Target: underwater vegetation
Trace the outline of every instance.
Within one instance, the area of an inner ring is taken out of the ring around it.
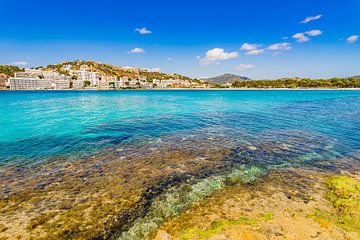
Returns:
[[[215,192],[210,196],[192,205],[173,218],[167,220],[160,226],[154,240],[166,239],[183,240],[193,239],[197,240],[216,239],[236,240],[241,239],[319,239],[324,240],[359,239],[357,232],[358,227],[359,179],[359,164],[348,158],[344,158],[332,162],[334,171],[328,171],[326,167],[316,170],[311,167],[282,168],[269,171],[262,177],[254,182],[250,181],[240,181],[234,182]],[[354,178],[337,175],[345,172],[349,175],[353,173]],[[320,161],[319,166],[323,164],[327,165],[329,161]],[[240,175],[237,179],[245,179]],[[247,172],[244,168],[241,172]]]
[[[224,137],[204,130],[207,134],[194,132],[192,137],[170,136],[154,142],[128,146],[120,145],[80,161],[60,162],[56,161],[33,169],[3,168],[0,174],[0,186],[3,190],[0,194],[0,237],[10,238],[14,234],[21,239],[50,239],[104,239],[137,240],[151,238],[164,222],[180,214],[194,204],[229,186],[254,184],[263,176],[278,169],[310,164],[323,158],[332,159],[338,156],[330,139],[315,134],[299,131],[290,131],[262,132],[257,136],[231,130],[235,136]],[[239,217],[226,219],[220,226],[240,221],[245,222]],[[268,214],[263,218],[271,218]],[[253,217],[249,220],[257,220]]]
[[[271,212],[266,212],[268,213],[260,214],[258,218],[254,219],[247,217],[241,217],[235,220],[231,219],[232,220],[226,220],[228,219],[217,221],[212,221],[211,226],[203,230],[204,229],[196,228],[191,228],[187,229],[181,234],[179,238],[185,240],[199,239],[198,240],[208,239],[214,236],[222,231],[226,228],[230,226],[243,225],[251,225],[251,226],[255,225],[260,221],[268,221],[273,219],[273,213]]]
[[[326,195],[327,199],[331,202],[332,206],[335,208],[336,212],[334,213],[318,208],[310,217],[314,218],[318,222],[325,227],[329,227],[331,224],[335,224],[347,231],[355,232],[358,233],[360,238],[360,180],[352,178],[345,176],[335,176],[325,181],[324,183],[328,190]]]

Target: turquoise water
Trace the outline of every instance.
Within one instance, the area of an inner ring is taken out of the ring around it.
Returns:
[[[186,136],[195,132],[212,132],[215,128],[214,134],[227,134],[232,137],[230,133],[238,131],[246,132],[248,136],[254,136],[260,132],[273,131],[271,132],[304,131],[323,138],[325,142],[329,142],[339,155],[345,155],[359,149],[360,143],[360,91],[335,91],[329,90],[301,91],[185,91],[40,91],[0,91],[0,165],[32,165],[56,159],[72,160],[89,156],[112,146],[127,145],[158,141],[167,136]]]
[[[37,239],[99,239],[139,240],[147,239],[168,219],[181,213],[193,204],[228,186],[239,184],[257,183],[266,173],[289,167],[305,167],[317,171],[330,171],[338,174],[340,170],[350,171],[354,163],[360,162],[360,91],[323,90],[309,91],[210,91],[181,90],[173,91],[0,91],[0,209],[0,222],[8,229],[0,233],[0,238],[21,234]]]

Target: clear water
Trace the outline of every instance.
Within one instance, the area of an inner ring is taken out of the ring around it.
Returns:
[[[315,170],[336,172],[341,168],[351,171],[352,163],[360,161],[360,91],[325,90],[307,91],[180,91],[0,91],[0,203],[1,209],[0,220],[8,229],[0,234],[0,238],[21,234],[37,239],[43,233],[46,238],[63,239],[103,239],[136,240],[147,239],[166,220],[179,214],[191,205],[232,184],[255,182],[267,173],[280,168],[306,166]],[[52,214],[44,218],[44,211]],[[83,218],[85,211],[89,217]]]
[[[268,131],[279,132],[298,130],[320,135],[331,141],[338,153],[346,155],[360,148],[360,91],[338,91],[334,90],[296,91],[184,91],[18,91],[14,92],[6,91],[0,92],[0,165],[14,164],[29,165],[41,163],[55,157],[70,160],[89,156],[114,145],[146,143],[161,139],[161,137],[187,135],[200,130],[227,128],[236,131],[245,131],[250,135]]]

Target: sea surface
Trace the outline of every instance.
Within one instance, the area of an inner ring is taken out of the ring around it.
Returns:
[[[63,238],[77,238],[86,232],[87,237],[110,236],[115,239],[143,239],[153,232],[166,218],[173,217],[195,202],[204,198],[213,192],[238,179],[244,182],[254,181],[263,174],[274,169],[295,166],[308,166],[318,167],[317,162],[329,162],[321,167],[332,169],[331,161],[343,158],[359,159],[353,157],[360,149],[360,91],[328,90],[264,90],[218,91],[188,90],[140,91],[0,91],[0,200],[9,205],[11,201],[30,202],[34,205],[21,205],[17,211],[3,210],[3,221],[8,230],[0,234],[11,234],[12,228],[6,224],[6,219],[16,225],[16,230],[25,236],[45,237],[49,234]],[[70,224],[66,217],[70,212],[72,220],[86,208],[94,212],[89,221],[82,220],[83,228],[79,228],[79,223]],[[32,226],[31,222],[45,212],[52,212],[52,216]],[[29,220],[24,222],[23,216],[31,212]],[[58,229],[53,227],[54,222],[61,222]],[[109,205],[105,205],[105,199],[109,199]],[[94,204],[100,209],[94,210]]]

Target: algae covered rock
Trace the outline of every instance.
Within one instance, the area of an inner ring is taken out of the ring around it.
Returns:
[[[331,203],[334,208],[335,212],[327,211],[319,208],[310,216],[322,226],[322,227],[327,228],[331,227],[332,225],[336,225],[349,232],[357,233],[360,238],[360,180],[352,178],[345,176],[334,176],[325,181],[324,183],[327,189],[326,197]]]
[[[339,176],[328,179],[325,183],[329,191],[327,196],[337,211],[339,215],[337,221],[343,228],[347,230],[356,232],[360,234],[360,180],[344,176]]]

